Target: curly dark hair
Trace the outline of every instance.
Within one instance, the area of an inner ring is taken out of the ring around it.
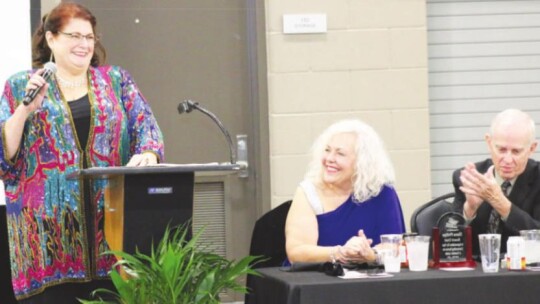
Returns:
[[[48,30],[54,35],[58,35],[58,33],[66,23],[68,23],[70,19],[75,18],[86,20],[90,22],[94,33],[96,32],[96,28],[97,22],[95,16],[86,8],[78,3],[68,2],[62,2],[53,9],[47,14],[43,16],[41,24],[34,33],[32,39],[32,64],[34,68],[41,68],[44,64],[50,60],[52,52],[47,43],[45,35]],[[106,57],[106,50],[98,39],[94,47],[94,53],[89,65],[96,66],[102,65],[105,61]]]

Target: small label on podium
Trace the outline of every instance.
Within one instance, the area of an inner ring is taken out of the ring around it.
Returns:
[[[465,218],[459,213],[450,212],[442,215],[437,222],[437,226],[433,228],[433,267],[438,268],[469,267],[473,268],[476,264],[472,258],[472,243],[471,228],[465,224]]]

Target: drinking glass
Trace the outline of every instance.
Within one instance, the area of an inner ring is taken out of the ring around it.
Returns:
[[[405,241],[407,246],[407,251],[409,267],[409,271],[426,271],[428,267],[428,260],[430,240],[430,236],[415,235],[417,236],[409,236],[405,237]]]
[[[381,261],[384,265],[386,272],[400,273],[401,265],[400,252],[399,247],[402,241],[402,234],[384,234],[380,236],[381,242],[379,252],[381,256]]]
[[[540,230],[537,229],[533,230],[520,230],[520,236],[522,236],[524,240],[525,246],[525,252],[526,262],[528,265],[538,263],[540,263]]]
[[[479,234],[479,242],[481,257],[482,264],[482,268],[484,272],[489,273],[498,272],[499,270],[500,258],[499,260],[500,255],[501,235],[499,234]]]

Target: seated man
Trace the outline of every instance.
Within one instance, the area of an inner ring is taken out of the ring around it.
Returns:
[[[491,124],[490,132],[485,135],[485,140],[492,158],[474,164],[469,162],[465,167],[455,171],[453,175],[453,182],[456,195],[454,203],[472,228],[473,254],[479,255],[478,235],[485,233],[496,233],[501,234],[501,255],[506,252],[506,243],[509,236],[518,235],[520,230],[535,229],[540,229],[540,163],[530,158],[536,149],[537,143],[535,136],[535,123],[528,114],[516,109],[507,109],[496,115]]]

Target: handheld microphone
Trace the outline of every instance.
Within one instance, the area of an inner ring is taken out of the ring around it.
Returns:
[[[200,103],[189,100],[185,100],[178,105],[178,110],[179,114],[186,113],[190,113],[194,108],[200,111],[211,118],[218,126],[222,132],[225,136],[229,146],[230,158],[231,164],[236,164],[236,155],[232,141],[229,133],[219,119],[212,113],[199,105]]]
[[[41,75],[45,80],[46,81],[48,81],[53,74],[56,73],[57,68],[56,67],[55,63],[51,62],[47,62],[44,66],[44,70]],[[42,87],[43,86],[39,86],[39,87],[29,90],[25,95],[23,99],[23,104],[26,106],[31,103],[31,102],[36,96]]]

